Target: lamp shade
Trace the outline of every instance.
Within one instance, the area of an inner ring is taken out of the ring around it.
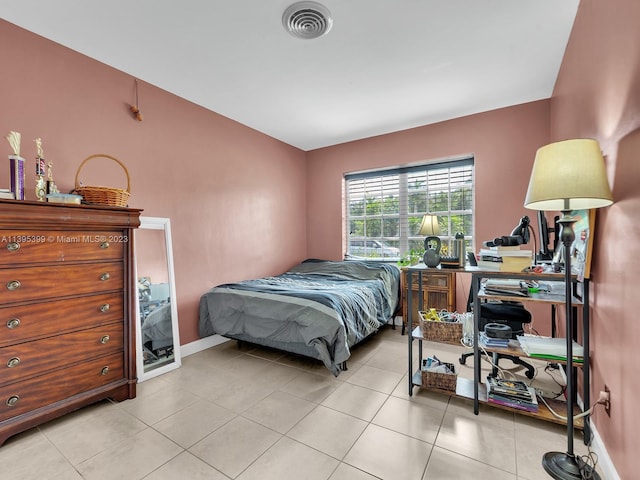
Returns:
[[[613,204],[613,197],[607,179],[604,161],[598,141],[591,139],[572,139],[549,144],[538,149],[536,155],[524,204],[525,207],[535,210],[553,211],[587,209],[604,207]]]
[[[440,235],[440,228],[437,216],[428,214],[423,217],[418,234],[419,235],[425,236]]]

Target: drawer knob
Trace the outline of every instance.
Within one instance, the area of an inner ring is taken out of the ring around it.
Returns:
[[[109,303],[105,303],[100,306],[100,311],[104,313],[110,310],[110,305]]]
[[[100,248],[102,249],[106,249],[110,247],[110,246],[109,242],[105,242],[107,241],[100,243]]]
[[[20,324],[20,319],[16,318],[11,318],[13,319],[9,319],[6,324],[8,329],[13,329],[17,328]]]
[[[104,273],[100,275],[100,279],[101,281],[105,281],[109,279],[110,278],[110,274],[107,272]]]
[[[110,336],[108,335],[103,335],[100,340],[101,345],[102,344],[105,344],[109,342],[110,340]]]
[[[108,366],[104,366],[101,370],[101,373],[99,373],[103,376],[105,376],[107,375],[109,371],[109,367]]]
[[[20,249],[20,244],[17,242],[9,242],[7,245],[7,250],[12,252]]]
[[[6,401],[6,405],[10,407],[11,407],[15,406],[18,402],[20,398],[18,395],[11,395]]]
[[[19,289],[21,286],[21,282],[17,280],[13,280],[9,282],[8,282],[6,286],[8,290],[14,291],[15,290]]]
[[[17,367],[21,362],[20,358],[18,357],[12,357],[7,363],[7,367],[10,368]]]

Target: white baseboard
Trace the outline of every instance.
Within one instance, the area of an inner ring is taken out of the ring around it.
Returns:
[[[206,349],[220,344],[230,340],[219,335],[212,335],[181,346],[181,356],[184,357],[197,353]]]
[[[591,449],[597,454],[599,470],[603,473],[603,480],[621,480],[610,457],[595,426],[591,423],[592,441]]]

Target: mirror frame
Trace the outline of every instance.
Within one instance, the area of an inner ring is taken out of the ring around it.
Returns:
[[[163,374],[178,368],[181,366],[181,359],[179,333],[179,327],[177,309],[171,232],[170,219],[159,217],[148,217],[140,216],[140,229],[162,230],[164,233],[167,263],[167,270],[169,282],[171,307],[174,361],[145,373],[142,341],[139,296],[137,291],[138,277],[137,257],[135,252],[138,247],[134,239],[134,273],[136,281],[135,284],[136,291],[134,296],[136,304],[136,355],[137,377],[139,383]]]

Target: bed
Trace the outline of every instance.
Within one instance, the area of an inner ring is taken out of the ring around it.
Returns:
[[[399,304],[399,269],[395,265],[370,261],[330,261],[309,259],[279,275],[221,285],[213,288],[201,296],[199,308],[199,333],[201,337],[217,334],[227,337],[318,359],[336,376],[345,368],[353,346],[361,342],[393,319]]]

